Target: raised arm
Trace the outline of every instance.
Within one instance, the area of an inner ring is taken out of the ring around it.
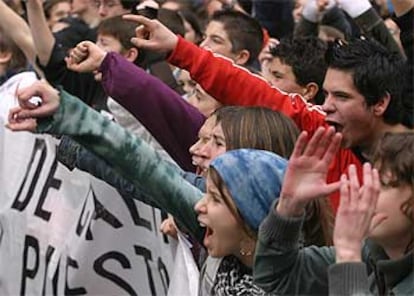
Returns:
[[[324,196],[331,193],[339,188],[340,182],[335,182],[330,184],[326,184],[326,175],[328,171],[329,165],[340,145],[341,138],[331,127],[327,131],[321,127],[308,142],[307,134],[303,132],[298,139],[288,165],[278,203],[272,206],[268,216],[260,225],[254,268],[254,278],[256,283],[267,292],[271,292],[282,295],[327,294],[328,287],[327,268],[335,259],[332,248],[325,247],[321,248],[311,247],[299,249],[299,239],[303,221],[305,207],[310,201]]]
[[[140,188],[138,188],[130,181],[122,176],[110,165],[103,159],[93,153],[85,148],[68,136],[62,136],[57,151],[57,160],[71,170],[77,168],[90,174],[104,181],[115,188],[119,192],[122,197],[136,199],[141,201],[151,206],[158,207],[158,204],[141,192]],[[177,170],[181,175],[185,175],[176,165],[166,162],[172,170]]]
[[[319,30],[319,23],[326,12],[334,7],[335,3],[335,0],[306,0],[303,6],[302,15],[299,21],[295,26],[294,31],[294,37],[307,36],[318,36]],[[340,17],[339,14],[335,16]]]
[[[142,69],[131,63],[118,54],[104,52],[92,42],[86,41],[78,44],[71,54],[71,58],[67,59],[69,68],[81,72],[89,72],[97,70],[102,73],[102,84],[106,93],[126,108],[145,126],[174,160],[185,170],[194,171],[190,155],[188,151],[189,147],[197,141],[197,134],[205,119],[203,115],[180,96],[157,78],[147,73]]]
[[[28,19],[30,26],[37,55],[39,61],[42,66],[46,66],[50,58],[55,41],[54,37],[47,24],[46,18],[43,11],[42,0],[27,0],[26,5],[27,9]]]
[[[391,51],[397,53],[401,53],[401,52],[396,42],[391,34],[385,25],[383,20],[372,6],[369,0],[337,0],[338,3],[345,12],[352,17],[362,32],[365,35],[373,38],[389,49]]]
[[[360,185],[354,167],[349,167],[349,179],[344,175],[342,176],[341,189],[341,198],[336,219],[334,231],[334,242],[336,253],[336,263],[329,267],[329,291],[330,295],[369,295],[369,284],[366,264],[362,260],[361,256],[363,244],[370,230],[374,228],[386,218],[385,214],[375,213],[380,190],[380,182],[377,170],[371,168],[371,164],[364,164],[363,185]]]
[[[57,44],[55,39],[47,24],[43,10],[42,4],[42,0],[27,0],[27,9],[29,22],[36,48],[38,60],[41,68],[44,73],[47,80],[55,86],[60,85],[68,92],[78,97],[89,105],[98,108],[104,108],[105,104],[106,96],[100,84],[95,81],[92,74],[81,74],[67,70],[65,60],[66,52],[64,48]]]
[[[396,16],[395,20],[401,30],[400,35],[400,39],[407,57],[408,64],[412,67],[414,66],[414,0],[392,0],[392,2]]]
[[[296,94],[288,94],[270,86],[264,79],[252,74],[243,68],[236,66],[228,59],[214,56],[211,52],[196,46],[175,35],[159,22],[140,16],[127,15],[123,18],[143,24],[137,31],[137,37],[131,40],[136,46],[159,51],[170,52],[169,61],[179,67],[188,70],[192,78],[200,84],[202,88],[219,101],[226,105],[242,105],[246,106],[255,105],[268,107],[282,112],[293,119],[299,127],[313,133],[316,128],[324,124],[324,113],[315,107],[308,105],[302,97]],[[149,41],[142,37],[149,36]]]
[[[29,62],[33,64],[35,63],[36,52],[35,51],[35,47],[30,29],[26,21],[22,18],[7,5],[4,0],[0,0],[0,28],[6,32],[10,32],[10,36],[12,39],[20,48],[24,53]]]
[[[197,140],[198,132],[206,118],[196,108],[192,106],[179,95],[155,77],[147,73],[142,69],[127,61],[119,55],[113,53],[109,53],[104,60],[100,68],[103,75],[102,84],[107,94],[116,100],[127,109],[144,125],[163,147],[184,170],[194,171],[189,150],[190,146],[194,144]]]
[[[67,134],[86,148],[107,161],[119,174],[134,184],[146,196],[151,198],[154,205],[170,213],[196,237],[200,240],[202,231],[196,218],[196,214],[193,207],[201,197],[202,193],[182,178],[177,170],[172,168],[149,146],[143,141],[133,136],[127,131],[115,123],[108,120],[97,112],[86,105],[79,100],[63,91],[59,93],[44,82],[35,84],[28,88],[20,90],[18,95],[22,108],[13,109],[10,114],[8,127],[13,130],[28,130],[53,134]],[[34,109],[26,101],[35,93],[40,95],[43,100],[42,105]],[[43,118],[37,122],[38,117]]]

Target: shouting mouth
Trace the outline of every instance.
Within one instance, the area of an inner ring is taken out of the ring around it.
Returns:
[[[330,126],[334,127],[335,131],[340,133],[341,132],[342,132],[344,128],[343,125],[340,124],[336,122],[328,120],[326,120],[326,123]]]
[[[211,228],[204,224],[205,223],[200,222],[200,226],[204,228],[205,230],[205,232],[203,242],[204,246],[208,249],[209,245],[211,242],[211,236],[212,236],[214,232]]]

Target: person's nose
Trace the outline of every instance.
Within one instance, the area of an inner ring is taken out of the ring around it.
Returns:
[[[202,198],[196,203],[194,207],[195,211],[199,214],[205,214],[207,210],[206,203],[206,194],[204,194]]]
[[[331,113],[335,111],[335,109],[334,98],[329,94],[328,93],[325,97],[325,98],[324,102],[322,106],[322,110],[327,113]]]
[[[201,145],[201,140],[200,138],[197,142],[192,145],[189,149],[190,154],[192,155],[196,154],[199,149]]]
[[[207,159],[211,158],[211,143],[212,139],[209,139],[206,143],[202,143],[199,148],[198,151],[199,156],[203,157],[203,158]]]
[[[200,44],[199,46],[202,48],[208,49],[210,48],[209,46],[209,42],[208,38],[205,38]]]
[[[99,16],[101,17],[105,17],[107,14],[107,7],[106,9],[105,5],[101,4],[98,9]]]

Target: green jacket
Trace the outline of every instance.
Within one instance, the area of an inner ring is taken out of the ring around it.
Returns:
[[[181,177],[179,170],[165,162],[157,152],[142,140],[134,136],[117,124],[110,121],[78,99],[63,91],[59,94],[61,98],[59,109],[53,116],[38,121],[37,132],[61,135],[69,135],[76,141],[108,162],[120,175],[129,180],[143,192],[145,196],[143,202],[148,202],[170,213],[196,238],[201,242],[204,230],[199,226],[194,206],[202,198],[202,192]]]
[[[260,226],[253,273],[255,283],[267,292],[283,295],[326,295],[330,293],[347,295],[347,291],[352,291],[348,285],[355,284],[352,277],[348,273],[348,282],[341,286],[345,288],[339,294],[337,285],[333,291],[329,290],[328,270],[331,265],[335,267],[335,251],[333,247],[313,247],[299,248],[299,239],[302,226],[303,218],[286,218],[279,216],[275,213],[273,205],[269,214]],[[411,253],[397,260],[390,260],[381,247],[368,240],[363,247],[362,257],[367,267],[367,279],[365,295],[370,293],[377,294],[414,295],[414,275],[413,254]],[[331,274],[329,279],[333,280],[334,270],[330,270]]]

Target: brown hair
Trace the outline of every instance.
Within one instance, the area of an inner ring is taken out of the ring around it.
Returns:
[[[23,70],[26,69],[27,65],[27,60],[25,55],[23,52],[16,44],[6,33],[1,30],[0,31],[0,52],[8,52],[12,54],[11,60],[10,60],[8,65],[8,69],[18,72]]]
[[[296,140],[299,134],[299,130],[292,120],[280,112],[263,107],[252,107],[227,106],[217,109],[212,115],[216,116],[216,125],[221,124],[225,138],[226,146],[226,151],[243,148],[250,148],[270,151],[288,159],[293,151]],[[328,245],[332,245],[333,217],[330,205],[326,199],[319,199],[310,203],[307,207],[307,214],[303,229],[305,245],[316,245],[321,246]],[[223,183],[213,182],[217,185],[221,185]]]
[[[414,167],[414,132],[404,132],[402,133],[386,133],[378,144],[372,158],[372,163],[378,168],[380,177],[390,172],[393,179],[387,184],[393,187],[397,187],[402,185],[406,185],[410,186],[412,192],[411,197],[404,202],[401,207],[401,212],[409,218],[413,225],[411,241],[407,247],[407,251],[414,249]]]
[[[136,25],[132,22],[124,20],[121,16],[116,16],[103,20],[99,25],[97,31],[98,34],[110,36],[114,38],[120,42],[123,48],[123,50],[127,50],[131,48],[135,47],[130,41],[132,37],[135,37],[135,31]]]
[[[295,124],[292,120],[281,113],[264,107],[222,107],[215,112],[216,118],[216,124],[221,124],[225,138],[227,150],[246,148],[258,149],[271,151],[285,158],[289,158],[293,150],[296,139],[299,135],[299,131]]]
[[[46,18],[49,19],[51,11],[54,7],[55,6],[60,3],[64,3],[66,2],[70,4],[71,2],[71,0],[47,0],[43,2],[43,8]]]

